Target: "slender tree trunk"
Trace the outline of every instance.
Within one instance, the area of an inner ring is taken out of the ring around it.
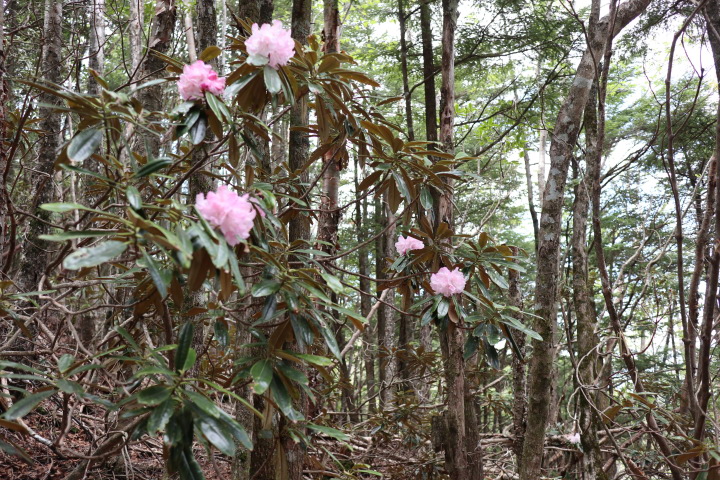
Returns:
[[[447,409],[446,424],[447,428],[446,465],[451,478],[459,480],[483,479],[482,464],[482,453],[479,446],[476,415],[472,399],[469,395],[465,371],[464,350],[464,337],[461,321],[457,324],[447,319],[439,329],[447,393]],[[454,153],[455,51],[454,46],[458,12],[458,0],[443,0],[442,63],[441,67],[442,77],[441,95],[440,138],[445,153]],[[435,212],[435,225],[437,229],[442,223],[453,226],[452,193],[447,193],[438,199]]]
[[[142,57],[142,39],[144,20],[144,12],[143,8],[144,2],[141,0],[130,0],[129,5],[130,10],[129,27],[129,38],[131,62],[130,77],[131,81],[137,78]]]
[[[90,69],[95,70],[100,76],[104,76],[105,52],[105,44],[106,40],[105,29],[105,0],[91,0],[89,6],[90,28],[89,65]],[[95,80],[91,78],[89,81],[89,92],[95,94],[99,93],[99,86]]]
[[[533,190],[533,185],[530,167],[530,159],[527,150],[524,148],[523,153],[525,168],[526,180],[528,195],[528,200],[529,210],[533,225],[534,245],[537,252],[538,241],[539,227],[537,212],[536,211]]]
[[[406,37],[407,35],[407,17],[405,11],[404,0],[398,0],[398,18],[400,29],[400,52],[401,69],[403,85],[403,94],[405,102],[405,113],[407,125],[407,134],[410,141],[415,141],[415,135],[413,123],[412,106],[412,101],[411,94],[409,90],[408,67],[408,50]]]
[[[437,141],[437,115],[436,98],[435,69],[432,40],[431,9],[430,4],[432,0],[422,0],[420,6],[422,48],[424,88],[426,140],[430,141]]]
[[[363,350],[364,358],[365,377],[368,411],[373,414],[376,410],[375,359],[374,353],[371,346],[376,345],[373,335],[373,329],[369,321],[363,333],[363,339],[366,346]],[[360,298],[360,306],[361,314],[365,319],[369,315],[372,305],[370,292],[371,286],[369,262],[369,248],[364,244],[358,251],[359,286],[361,291]],[[356,204],[355,221],[358,234],[358,242],[363,244],[368,230],[367,221],[368,216],[367,203],[367,198],[364,198]],[[356,192],[358,189],[358,162],[356,157],[355,162],[355,180]]]
[[[40,239],[40,236],[49,232],[50,212],[40,209],[39,206],[53,201],[55,197],[55,188],[53,182],[54,163],[59,152],[61,137],[61,115],[52,109],[60,103],[59,97],[43,92],[39,98],[38,116],[41,120],[39,127],[43,133],[38,142],[38,156],[29,178],[30,188],[29,203],[25,209],[34,214],[28,224],[16,283],[19,290],[24,292],[44,289],[39,284],[49,260],[48,253],[53,244]],[[46,0],[43,32],[44,42],[42,54],[42,76],[46,81],[58,84],[62,81],[62,35],[63,1]]]
[[[425,136],[426,140],[434,142],[438,140],[437,131],[437,116],[435,71],[431,16],[431,0],[420,0],[420,18],[423,70],[423,77],[425,125]],[[431,325],[428,324],[420,328],[420,344],[424,351],[430,351],[432,347],[432,334]],[[429,382],[422,382],[420,389],[420,399],[425,402],[429,401],[430,393],[430,386]],[[424,213],[429,216],[430,223],[434,224],[434,213],[432,209]]]
[[[8,74],[6,63],[5,26],[4,8],[0,8],[0,177],[3,181],[0,185],[0,238],[7,239],[10,233],[8,231],[7,220],[9,201],[9,197],[4,178],[7,167],[8,168],[10,161],[8,157],[9,151],[9,141],[7,141],[10,128],[8,117],[8,107],[10,100],[10,90],[7,78]],[[10,252],[5,252],[4,245],[0,250],[0,258],[5,259],[5,255],[10,255]]]
[[[307,100],[304,96],[293,105],[290,115],[289,166],[291,172],[301,172],[299,180],[304,186],[308,181],[308,173],[303,168],[309,157],[309,140],[305,132],[295,131],[292,127],[306,127],[309,122]],[[312,4],[310,0],[293,0],[292,7],[291,27],[292,37],[302,45],[307,45],[307,39],[311,30]],[[304,459],[303,449],[288,434],[281,435],[281,441],[286,458],[288,469],[288,480],[302,480],[302,474]],[[289,243],[310,239],[310,225],[308,217],[299,213],[290,220],[289,229]],[[299,401],[298,410],[302,415],[307,416],[308,407],[306,394],[301,394]]]
[[[582,57],[574,80],[559,112],[551,140],[550,155],[551,164],[547,185],[545,189],[539,234],[535,299],[537,320],[534,329],[544,339],[532,341],[533,355],[530,362],[528,391],[529,397],[527,430],[525,438],[520,474],[520,480],[540,479],[546,429],[552,392],[547,385],[552,385],[553,365],[555,361],[556,347],[554,339],[557,311],[556,299],[560,245],[561,221],[565,187],[570,160],[582,121],[582,114],[588,99],[591,87],[597,71],[597,63],[602,57],[608,35],[614,37],[633,19],[645,10],[651,0],[628,0],[619,7],[610,33],[610,17],[606,16],[589,29],[589,44]]]
[[[323,155],[323,168],[322,189],[318,222],[318,240],[325,243],[320,243],[318,248],[329,254],[333,254],[337,250],[340,213],[338,206],[338,199],[343,158],[346,153],[343,144],[336,144]],[[324,41],[323,50],[326,55],[339,52],[340,42],[339,34],[340,24],[338,6],[338,0],[324,0],[324,26],[323,33]],[[325,143],[336,142],[332,138],[337,136],[339,132],[321,132],[321,141]],[[318,97],[318,108],[323,108],[327,103]]]
[[[580,382],[578,400],[580,436],[584,454],[580,460],[581,478],[587,480],[594,480],[604,474],[602,467],[602,459],[597,434],[597,416],[592,408],[596,408],[596,387],[598,357],[597,348],[599,341],[597,335],[597,324],[588,275],[588,258],[586,244],[586,233],[589,210],[588,178],[579,175],[580,179],[575,189],[575,197],[573,205],[573,229],[571,242],[573,269],[572,279],[573,291],[573,303],[577,327],[577,378]],[[597,90],[593,87],[584,114],[585,123],[586,157],[593,157],[601,154],[597,139],[597,124],[596,101]]]
[[[155,0],[155,14],[152,21],[151,33],[148,48],[159,53],[167,54],[171,45],[177,19],[177,12],[175,0]],[[163,109],[163,88],[160,84],[142,89],[138,93],[138,98],[146,111],[159,111]],[[141,72],[140,77],[145,82],[163,76],[165,65],[164,61],[150,52],[146,52],[141,63]],[[160,138],[156,135],[140,134],[136,140],[135,145],[135,152],[142,153],[146,147],[148,155],[157,156],[160,149]]]
[[[526,383],[526,372],[524,359],[514,355],[512,362],[512,380],[513,394],[512,413],[513,431],[514,437],[513,446],[513,450],[516,456],[517,462],[519,465],[522,452],[524,438],[527,406]],[[509,269],[508,274],[508,298],[509,304],[516,308],[520,312],[524,309],[522,297],[519,285],[519,270]],[[525,354],[525,335],[518,332],[515,336],[515,341],[521,353]],[[519,250],[513,246],[513,254],[517,255]],[[517,314],[517,320],[522,321],[522,314]]]
[[[714,156],[715,178],[715,186],[709,181],[708,192],[710,198],[710,189],[715,187],[715,218],[713,250],[710,259],[706,282],[706,297],[704,305],[702,322],[699,333],[700,347],[698,354],[697,385],[698,414],[695,420],[694,431],[694,437],[701,442],[705,435],[705,426],[707,418],[709,401],[711,396],[712,380],[710,369],[714,325],[716,320],[718,277],[720,273],[720,103],[717,107]],[[708,0],[706,8],[706,18],[711,48],[715,62],[716,77],[720,82],[720,25],[720,2],[716,0]],[[708,204],[707,209],[713,208]]]

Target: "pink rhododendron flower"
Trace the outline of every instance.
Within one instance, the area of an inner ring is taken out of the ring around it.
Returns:
[[[441,294],[447,297],[464,291],[466,283],[465,277],[459,269],[458,267],[451,271],[447,267],[442,267],[435,273],[430,276],[430,285],[434,292]]]
[[[217,228],[221,231],[230,245],[234,246],[250,236],[250,231],[253,227],[253,222],[256,216],[256,211],[252,204],[248,194],[240,196],[225,185],[220,185],[216,192],[210,192],[206,195],[198,194],[196,200],[196,207],[198,211],[212,227]]]
[[[212,67],[201,60],[198,60],[190,65],[185,65],[177,83],[180,95],[185,100],[195,100],[202,99],[206,90],[215,95],[221,95],[225,88],[226,79],[223,77],[219,77]]]
[[[398,240],[395,244],[395,246],[399,255],[405,255],[409,251],[424,248],[424,243],[420,240],[409,236],[406,238],[402,236],[399,236]]]
[[[269,66],[276,69],[287,64],[289,59],[293,57],[295,53],[294,48],[295,44],[289,31],[282,28],[282,23],[275,19],[272,24],[263,24],[261,27],[256,24],[252,24],[252,34],[245,42],[245,44],[248,55],[260,55],[269,58]]]

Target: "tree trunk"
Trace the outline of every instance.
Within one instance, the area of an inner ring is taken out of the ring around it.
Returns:
[[[695,418],[694,436],[698,441],[702,441],[705,435],[705,427],[709,402],[711,395],[712,376],[710,370],[712,346],[712,336],[715,320],[716,303],[718,283],[718,277],[720,273],[720,103],[717,108],[714,153],[715,185],[709,182],[708,190],[715,187],[715,211],[714,242],[706,280],[706,296],[703,312],[703,318],[699,333],[700,347],[698,354],[697,383],[698,394],[697,398],[699,415]],[[716,79],[720,80],[720,2],[716,0],[709,0],[706,7],[706,16],[708,31],[713,58],[715,62]],[[707,209],[713,208],[708,204]]]
[[[426,137],[427,141],[437,141],[437,113],[436,100],[435,69],[432,40],[431,17],[432,14],[430,6],[431,0],[422,0],[420,8],[423,66],[424,88]]]
[[[323,166],[322,189],[318,222],[318,232],[317,237],[320,242],[318,248],[331,255],[337,250],[340,213],[338,206],[338,198],[340,183],[340,173],[342,168],[344,145],[338,144],[329,149],[323,156]],[[323,33],[324,41],[323,50],[325,54],[338,53],[340,45],[339,32],[340,26],[338,6],[338,0],[324,0],[324,26]],[[333,138],[339,134],[335,131],[321,132],[321,142],[325,144],[334,142]],[[322,108],[327,103],[318,97],[318,108]]]
[[[447,393],[447,417],[446,467],[452,479],[463,480],[482,479],[482,453],[479,447],[476,414],[467,386],[464,357],[464,337],[461,321],[457,324],[447,319],[439,328]],[[454,45],[458,11],[458,0],[443,0],[442,62],[441,66],[442,78],[441,94],[440,141],[446,153],[454,153],[455,51]],[[435,207],[435,227],[437,228],[443,223],[453,227],[452,193],[441,195]]]
[[[289,142],[289,165],[291,172],[302,172],[299,179],[302,184],[308,184],[308,171],[302,171],[309,157],[309,140],[305,132],[291,130]],[[307,45],[307,39],[311,30],[312,2],[308,0],[293,0],[291,27],[292,37],[302,45]],[[304,457],[303,449],[288,434],[283,434],[280,439],[285,455],[288,472],[288,480],[302,480]],[[290,244],[294,241],[308,240],[310,236],[310,225],[308,217],[298,212],[298,214],[290,220],[289,233]],[[291,127],[306,127],[309,122],[307,100],[304,96],[296,102],[291,109],[290,122]],[[306,394],[300,394],[298,410],[302,415],[307,416],[308,407]]]
[[[513,449],[519,466],[521,457],[525,432],[526,415],[527,407],[526,382],[526,372],[524,359],[514,355],[512,362],[512,379],[513,395],[512,412],[513,432],[514,436]],[[509,269],[508,274],[508,300],[510,305],[517,308],[520,313],[524,307],[521,293],[519,285],[519,270]],[[521,353],[525,354],[525,334],[518,333],[514,335],[516,343]],[[517,255],[519,250],[513,246],[513,254]],[[522,314],[519,314],[515,317],[522,322]]]
[[[553,384],[552,374],[556,350],[554,339],[557,311],[556,302],[560,244],[562,208],[569,164],[582,121],[582,116],[597,69],[597,62],[602,56],[608,36],[615,36],[633,19],[645,10],[651,0],[628,0],[619,7],[613,23],[613,31],[609,32],[611,19],[606,16],[589,29],[589,44],[582,57],[574,80],[559,112],[551,140],[550,155],[551,165],[544,196],[539,235],[535,300],[537,317],[534,330],[542,336],[543,340],[532,340],[533,354],[530,362],[528,391],[529,397],[527,428],[519,477],[523,480],[540,478],[546,430],[552,391],[548,386]]]
[[[152,22],[151,33],[148,48],[162,54],[167,54],[170,48],[177,19],[177,12],[175,0],[156,0],[155,7],[155,15]],[[165,62],[157,56],[148,51],[142,60],[140,77],[143,82],[162,77],[165,67]],[[146,111],[159,111],[163,109],[163,86],[155,85],[143,89],[138,92],[138,98]],[[160,137],[155,134],[139,134],[134,146],[137,153],[142,153],[146,147],[148,155],[157,156],[160,149]]]
[[[577,378],[580,382],[578,395],[579,427],[584,455],[580,459],[581,479],[594,480],[603,474],[601,454],[597,434],[597,417],[593,410],[596,406],[598,352],[597,322],[595,315],[595,310],[589,285],[586,233],[589,208],[588,178],[579,175],[580,179],[575,189],[575,197],[573,205],[573,227],[571,244],[573,268],[573,304],[576,317],[577,333]],[[586,158],[590,158],[601,154],[597,136],[597,123],[596,100],[597,90],[593,88],[584,113],[586,146]]]
[[[104,76],[105,50],[105,43],[106,39],[105,30],[105,0],[92,0],[89,5],[90,27],[89,64],[89,68],[96,71],[100,76]],[[89,80],[89,93],[94,94],[99,93],[99,86],[92,76]]]
[[[249,19],[254,23],[261,25],[266,23],[271,24],[274,10],[274,0],[242,0],[238,2],[238,17],[242,19]]]
[[[398,0],[398,18],[400,29],[400,52],[401,70],[403,86],[403,94],[405,102],[405,113],[407,125],[407,132],[408,140],[415,141],[415,135],[413,123],[411,94],[409,90],[408,67],[408,50],[406,37],[407,31],[407,19],[405,9],[404,0]]]
[[[141,0],[130,0],[129,37],[131,64],[129,75],[130,81],[134,81],[138,76],[142,53],[142,36],[144,20],[144,12],[143,8],[144,2]]]
[[[29,202],[25,210],[33,213],[34,217],[30,218],[28,225],[16,284],[21,292],[43,290],[39,283],[48,263],[48,250],[52,247],[52,243],[39,239],[40,236],[49,232],[50,212],[38,208],[42,204],[52,202],[55,198],[55,187],[53,181],[54,162],[58,155],[61,143],[61,115],[52,108],[60,103],[59,97],[48,93],[42,93],[39,97],[38,116],[41,120],[39,127],[43,133],[38,142],[38,156],[29,176],[30,189]],[[62,81],[63,66],[62,61],[62,35],[63,1],[46,0],[43,32],[44,42],[42,56],[42,76],[46,81],[58,84]]]

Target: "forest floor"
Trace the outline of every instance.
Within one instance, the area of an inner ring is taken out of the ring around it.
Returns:
[[[3,435],[8,431],[0,428],[0,440],[9,441],[24,451],[31,462],[24,460],[19,456],[7,454],[0,449],[0,480],[63,480],[81,461],[75,458],[62,458],[48,447],[27,436],[13,432]],[[111,456],[109,460],[91,467],[84,477],[89,480],[158,480],[166,477],[162,452],[162,444],[160,438],[145,439]],[[231,476],[231,458],[216,454],[213,463],[209,460],[203,447],[197,444],[195,454],[208,480],[228,480]],[[63,448],[87,455],[91,447],[88,441],[88,435],[82,432],[71,430],[63,440]],[[31,414],[24,419],[28,426],[45,438],[53,438],[48,423],[50,416]],[[53,428],[52,432],[57,433],[57,429]]]

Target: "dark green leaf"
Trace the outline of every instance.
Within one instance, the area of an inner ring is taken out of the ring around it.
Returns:
[[[44,400],[57,393],[57,390],[52,389],[36,393],[25,397],[17,402],[4,413],[3,417],[8,420],[15,420],[26,415]]]
[[[159,431],[163,431],[165,427],[175,411],[178,404],[178,402],[172,398],[168,398],[157,406],[152,412],[148,418],[147,429],[148,434],[153,435]]]
[[[191,322],[186,322],[181,328],[178,337],[178,346],[175,359],[175,367],[177,371],[182,371],[183,367],[185,366],[188,354],[193,337],[194,327]]]
[[[190,127],[189,132],[191,141],[195,146],[203,142],[206,136],[208,121],[206,115],[203,113],[194,124]]]
[[[204,414],[201,410],[197,410],[198,416],[196,424],[207,440],[219,450],[226,455],[230,456],[234,456],[235,448],[231,433],[227,431],[222,423],[214,417]]]
[[[63,373],[69,369],[75,361],[75,356],[68,354],[63,354],[58,360],[57,364],[60,372]]]
[[[137,212],[142,211],[142,199],[140,193],[136,187],[131,185],[126,188],[126,195],[131,208]]]
[[[138,393],[137,399],[140,404],[147,405],[157,405],[167,400],[172,393],[172,388],[165,385],[155,385],[145,389]]]
[[[82,131],[76,134],[70,142],[67,149],[67,155],[70,160],[80,164],[92,156],[101,144],[103,139],[103,132],[101,129],[91,128]]]
[[[279,281],[272,279],[265,279],[253,285],[251,292],[253,297],[261,297],[270,295],[276,293],[280,289],[282,285]]]
[[[149,162],[139,169],[134,175],[134,177],[139,178],[143,177],[148,176],[161,169],[173,163],[169,158],[159,158],[159,159]]]
[[[104,263],[122,254],[127,248],[127,244],[123,242],[113,241],[107,241],[91,247],[80,248],[66,257],[63,262],[63,267],[69,270],[78,270],[82,268],[93,267]]]
[[[59,379],[55,382],[58,388],[65,393],[78,395],[82,395],[84,393],[84,389],[77,382],[71,381],[64,379]]]
[[[167,295],[167,286],[159,269],[157,265],[151,256],[146,253],[145,249],[142,249],[142,252],[145,265],[148,270],[161,298],[165,298]]]
[[[268,388],[273,376],[273,366],[269,359],[263,359],[253,365],[250,372],[254,382],[253,387],[256,394],[263,394]]]
[[[272,94],[276,94],[282,90],[282,81],[277,71],[273,68],[267,65],[264,65],[263,69],[265,84],[268,91]]]
[[[349,435],[346,434],[339,430],[329,427],[314,424],[310,423],[306,426],[312,430],[313,430],[341,441],[346,441],[350,439]]]

